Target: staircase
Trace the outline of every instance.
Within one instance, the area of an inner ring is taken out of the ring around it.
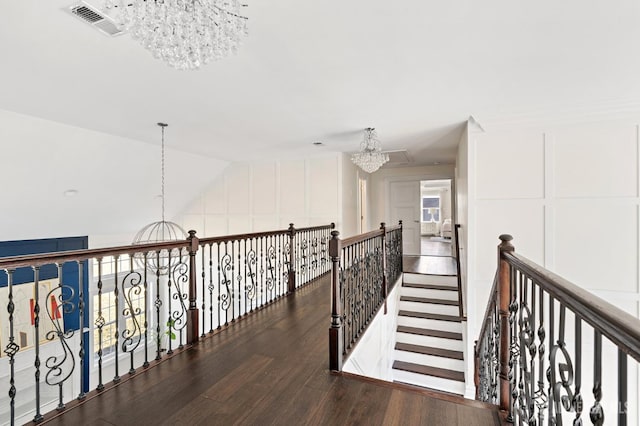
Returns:
[[[464,394],[465,385],[464,370],[462,324],[459,315],[457,280],[456,276],[431,275],[404,273],[403,283],[400,292],[400,299],[394,352],[393,377],[394,381],[460,395]]]

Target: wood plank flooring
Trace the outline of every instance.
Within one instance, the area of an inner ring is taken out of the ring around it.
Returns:
[[[455,276],[457,273],[455,258],[451,257],[437,256],[423,256],[403,255],[403,272],[430,275],[434,275]]]
[[[325,277],[225,329],[143,373],[53,418],[47,414],[46,419],[50,425],[366,425],[500,425],[498,411],[478,402],[348,375],[335,375],[328,372],[328,330],[330,318],[330,280]]]

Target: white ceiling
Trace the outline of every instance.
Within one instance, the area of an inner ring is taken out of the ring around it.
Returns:
[[[250,34],[238,55],[208,65],[195,72],[174,70],[154,59],[127,35],[109,39],[61,10],[71,2],[56,0],[19,0],[0,4],[0,108],[137,140],[159,143],[156,121],[171,123],[170,147],[226,160],[309,155],[319,151],[357,151],[363,127],[376,126],[384,149],[406,149],[416,164],[454,161],[455,148],[465,120],[472,114],[483,124],[533,117],[625,109],[640,111],[640,97],[640,1],[624,0],[463,1],[408,0],[396,2],[373,0],[326,1],[249,0]],[[311,146],[313,141],[323,141],[322,147]]]

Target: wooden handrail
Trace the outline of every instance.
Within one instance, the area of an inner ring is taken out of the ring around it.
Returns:
[[[526,258],[514,252],[509,253],[502,253],[502,257],[525,275],[534,280],[541,288],[575,313],[619,347],[628,355],[640,363],[640,319],[634,317],[616,306],[611,304],[556,274],[547,270]]]
[[[48,264],[61,263],[72,261],[80,261],[95,258],[101,258],[109,256],[147,252],[185,248],[189,247],[190,243],[188,239],[176,241],[122,246],[103,248],[66,251],[0,258],[0,270],[5,269],[11,269],[23,267],[39,266]]]
[[[617,411],[618,424],[627,424],[628,380],[627,362],[629,358],[640,364],[640,320],[632,315],[515,252],[510,234],[500,235],[501,243],[498,247],[498,267],[474,352],[476,393],[478,399],[499,405],[508,422],[518,422],[518,419],[553,418],[557,421],[567,412],[575,413],[577,420],[583,411],[581,392],[591,389],[594,401],[588,412],[593,424],[601,424],[605,416],[601,402],[603,395],[611,398],[616,389],[609,386],[604,394],[603,374],[611,376],[617,367],[617,406],[624,408]],[[603,355],[603,338],[615,345],[618,357],[617,364]],[[585,336],[592,337],[592,349],[585,348]],[[593,350],[593,356],[584,357],[583,353]],[[593,376],[582,375],[590,370]]]
[[[346,239],[341,240],[341,246],[342,248],[351,246],[363,241],[373,238],[379,237],[383,235],[383,230],[379,229],[365,233],[350,237]]]

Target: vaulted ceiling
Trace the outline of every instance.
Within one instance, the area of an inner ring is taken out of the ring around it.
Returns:
[[[58,0],[19,0],[0,4],[0,108],[119,136],[159,144],[156,121],[166,121],[172,126],[168,145],[187,152],[202,154],[228,161],[311,155],[319,151],[357,151],[363,127],[376,127],[385,150],[407,149],[414,164],[453,161],[463,122],[472,114],[483,126],[533,117],[583,115],[623,109],[636,113],[640,104],[640,3],[636,0],[603,1],[409,0],[395,2],[367,0],[301,2],[292,0],[248,1],[249,35],[238,54],[194,71],[177,71],[156,60],[127,35],[108,38],[63,11],[71,2]],[[311,145],[318,140],[325,144],[319,148]],[[88,0],[97,7],[102,0]]]

